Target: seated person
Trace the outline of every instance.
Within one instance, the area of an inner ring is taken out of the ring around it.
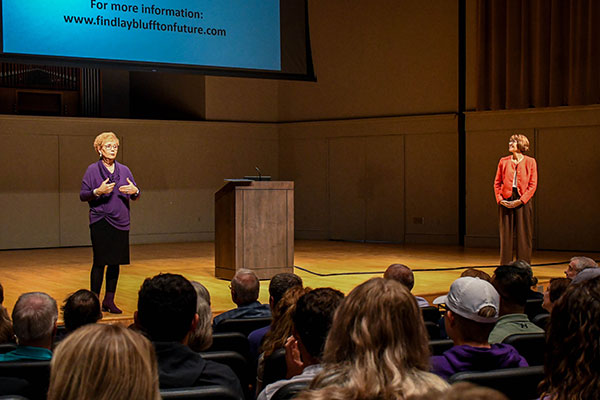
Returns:
[[[590,269],[598,268],[598,264],[592,259],[588,257],[580,256],[576,256],[571,258],[566,270],[564,272],[567,278],[572,280],[581,272],[585,270]]]
[[[188,346],[195,351],[199,352],[207,350],[213,344],[212,331],[212,313],[210,301],[210,294],[206,288],[200,283],[195,281],[191,281],[197,295],[197,305],[198,323],[194,331],[190,336]]]
[[[549,284],[544,294],[543,307],[546,311],[551,312],[555,302],[559,299],[566,290],[571,283],[571,279],[565,278],[553,278],[549,280]]]
[[[529,278],[529,290],[527,294],[527,299],[532,299],[543,300],[543,293],[536,290],[534,290],[539,280],[534,276],[533,271],[529,263],[524,260],[516,260],[508,264],[510,265],[518,267],[523,269]],[[542,310],[539,311],[542,312]]]
[[[50,387],[48,391],[48,400],[76,400],[83,399],[90,400],[113,399],[144,400],[160,400],[158,381],[156,358],[152,344],[140,334],[116,324],[89,324],[72,333],[57,346],[51,367]]]
[[[225,319],[238,319],[264,317],[271,317],[271,312],[268,305],[264,305],[258,302],[260,287],[260,283],[258,278],[254,272],[248,269],[238,269],[232,279],[230,287],[232,300],[238,307],[216,316],[213,320],[213,328]]]
[[[543,333],[544,330],[532,323],[524,312],[527,299],[530,288],[531,278],[527,271],[520,267],[512,265],[504,265],[496,268],[492,280],[492,284],[500,296],[500,316],[489,336],[489,343],[500,343],[507,337],[514,334],[533,333]]]
[[[160,274],[151,278],[147,278],[141,286],[138,297],[138,308],[134,315],[136,324],[150,339],[154,343],[158,364],[160,388],[175,388],[214,385],[222,385],[230,388],[242,398],[243,394],[238,378],[229,367],[203,358],[187,346],[190,336],[195,329],[199,318],[196,312],[197,302],[197,295],[191,283],[181,275],[169,274]]]
[[[287,290],[293,287],[298,286],[302,287],[303,285],[302,279],[298,275],[291,273],[279,273],[272,277],[269,284],[269,307],[273,315],[276,306]],[[250,353],[253,358],[257,359],[259,355],[259,349],[263,341],[265,336],[272,326],[269,325],[251,332],[248,337],[250,348]]]
[[[391,264],[384,273],[384,279],[390,279],[395,280],[399,282],[405,286],[410,291],[412,291],[414,284],[414,275],[412,271],[408,266],[401,264]],[[414,296],[416,300],[419,307],[427,307],[430,305],[428,301],[422,297]]]
[[[540,384],[542,394],[541,398],[549,400],[568,399],[597,399],[600,392],[600,374],[598,366],[600,365],[600,352],[598,348],[600,333],[600,278],[596,278],[585,281],[580,284],[571,284],[553,308],[550,319],[546,339],[546,354],[544,366],[545,377]]]
[[[29,292],[21,295],[17,301],[12,312],[13,328],[18,344],[17,348],[10,352],[4,354],[0,354],[0,362],[9,361],[32,360],[51,360],[52,356],[52,347],[57,328],[58,311],[56,301],[51,297],[45,293],[39,292]]]
[[[4,293],[2,285],[0,283],[0,344],[7,343],[14,343],[14,332],[12,326],[12,322],[6,309],[3,305],[4,297]]]
[[[322,369],[320,362],[325,342],[335,311],[345,296],[340,291],[329,288],[320,288],[310,291],[299,298],[292,316],[293,324],[293,335],[289,337],[285,345],[287,370],[287,380],[282,380],[268,385],[258,396],[258,400],[269,400],[278,389],[291,382],[304,381],[310,382]]]
[[[95,293],[86,289],[80,289],[66,298],[62,307],[64,324],[66,332],[70,333],[78,328],[87,324],[95,323],[103,317],[99,299]]]
[[[498,294],[491,284],[478,278],[468,277],[461,277],[452,284],[449,292],[444,302],[448,310],[445,317],[446,330],[455,345],[440,356],[431,356],[432,371],[446,380],[455,373],[466,371],[486,371],[496,369],[528,366],[526,360],[520,356],[514,347],[506,344],[488,344],[488,337],[498,317],[500,299]]]

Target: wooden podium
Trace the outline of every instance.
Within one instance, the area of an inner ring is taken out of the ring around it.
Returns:
[[[215,194],[215,277],[230,280],[238,269],[245,268],[253,270],[260,279],[270,279],[273,275],[283,272],[293,272],[294,252],[294,183],[286,181],[240,181],[229,182]]]

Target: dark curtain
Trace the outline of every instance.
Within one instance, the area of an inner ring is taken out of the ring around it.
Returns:
[[[520,109],[524,108],[595,104],[600,103],[600,0],[477,0],[477,110]]]

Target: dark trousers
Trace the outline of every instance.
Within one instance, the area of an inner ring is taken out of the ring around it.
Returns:
[[[532,200],[518,207],[510,209],[498,204],[500,244],[500,265],[505,265],[513,261],[513,255],[516,251],[516,258],[531,263],[533,228],[533,211]],[[515,200],[519,198],[517,193],[515,199],[515,194],[516,190],[513,190],[513,195],[509,200]]]

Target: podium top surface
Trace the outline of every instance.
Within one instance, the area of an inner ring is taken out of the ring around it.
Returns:
[[[228,192],[235,190],[294,190],[294,181],[263,181],[241,180],[233,180],[227,182],[219,191],[215,193],[215,197],[218,197]]]

